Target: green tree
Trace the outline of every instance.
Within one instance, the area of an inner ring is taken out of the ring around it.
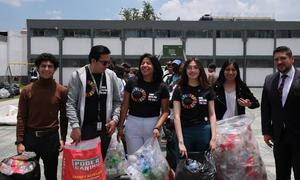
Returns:
[[[119,14],[122,16],[122,19],[127,21],[130,20],[140,20],[151,21],[160,20],[160,19],[159,15],[155,14],[154,9],[151,4],[150,2],[143,1],[143,10],[141,11],[136,8],[122,8]]]

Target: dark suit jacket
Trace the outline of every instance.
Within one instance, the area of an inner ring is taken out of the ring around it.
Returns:
[[[282,107],[281,99],[280,99],[278,90],[279,76],[280,76],[279,72],[269,75],[266,77],[265,81],[262,95],[261,112],[262,134],[265,135],[271,135],[275,142],[279,140],[285,123],[285,131],[291,135],[297,142],[300,137],[300,71],[295,68],[295,73],[284,107]]]
[[[214,103],[215,107],[215,111],[217,120],[221,120],[223,117],[227,109],[226,102],[225,92],[223,84],[216,82],[213,87],[216,94],[216,98]],[[252,109],[258,108],[259,107],[259,103],[250,90],[244,82],[241,82],[236,84],[236,97],[237,99],[241,98],[245,99],[249,99],[252,104],[249,108]],[[239,105],[237,101],[237,109],[238,115],[245,114],[245,107]]]

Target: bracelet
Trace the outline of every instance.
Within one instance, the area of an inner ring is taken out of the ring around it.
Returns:
[[[158,129],[156,130],[160,131],[160,128],[156,127],[154,128],[153,129],[153,130]]]

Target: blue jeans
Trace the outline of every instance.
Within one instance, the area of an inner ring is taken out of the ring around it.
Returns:
[[[209,149],[209,143],[211,139],[211,128],[210,124],[204,123],[202,124],[195,125],[191,127],[182,127],[182,129],[184,144],[186,148],[188,153],[191,152],[202,152]],[[177,163],[179,161],[180,157],[179,149],[178,144],[178,139],[176,138]]]

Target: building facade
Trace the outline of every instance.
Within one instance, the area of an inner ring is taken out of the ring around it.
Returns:
[[[27,70],[28,66],[27,53],[27,34],[26,30],[22,30],[20,33],[10,32],[0,32],[0,82],[11,81],[19,82],[23,80],[23,81],[27,81],[27,74],[28,74]]]
[[[182,45],[184,51],[187,58],[196,57],[200,59],[204,66],[211,62],[215,62],[219,68],[226,59],[234,59],[239,63],[242,76],[249,86],[256,87],[262,87],[265,76],[275,71],[273,63],[272,54],[275,47],[283,45],[289,46],[292,50],[294,54],[296,67],[300,67],[300,22],[282,22],[269,19],[246,19],[242,20],[234,19],[203,21],[133,21],[111,20],[41,20],[29,19],[27,22],[27,49],[28,63],[32,62],[37,55],[43,52],[48,52],[56,55],[59,59],[62,66],[55,74],[56,79],[65,85],[67,84],[71,74],[75,69],[88,63],[88,54],[91,47],[99,44],[107,46],[111,51],[112,59],[118,63],[127,62],[136,67],[138,58],[145,53],[149,53],[157,55],[162,55],[163,45]],[[169,59],[161,58],[163,62]]]

